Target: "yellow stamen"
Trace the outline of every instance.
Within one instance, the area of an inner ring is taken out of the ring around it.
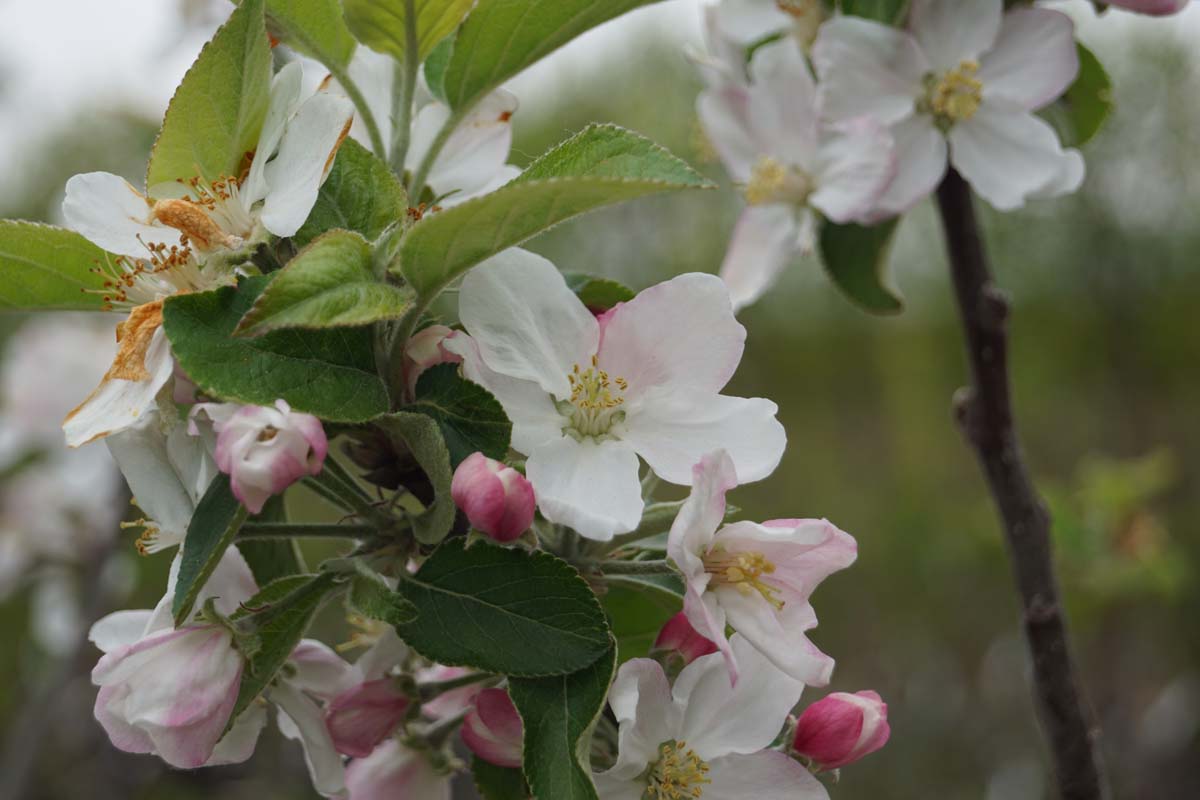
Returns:
[[[763,156],[754,166],[744,190],[745,199],[752,205],[787,203],[799,205],[806,203],[814,188],[811,178],[799,168],[786,165],[769,156]]]
[[[980,66],[976,61],[966,60],[939,77],[931,80],[928,98],[929,107],[933,114],[947,125],[971,119],[977,112],[982,102],[983,83],[976,77]]]
[[[773,574],[777,568],[764,554],[757,552],[729,552],[719,548],[713,548],[703,559],[706,572],[712,575],[711,586],[732,586],[744,595],[752,595],[755,591],[759,594],[778,610],[783,608],[785,602],[779,598],[780,590],[763,580],[763,576]]]
[[[710,766],[703,760],[682,741],[669,741],[660,746],[660,759],[649,771],[646,778],[648,786],[643,794],[643,800],[692,800],[702,797],[704,786],[712,782],[707,776]]]
[[[582,437],[605,435],[624,414],[619,408],[626,402],[623,394],[628,388],[628,382],[622,377],[610,377],[607,372],[599,368],[597,356],[593,356],[589,367],[585,370],[577,363],[567,377],[572,394],[562,411],[570,417],[569,430]]]

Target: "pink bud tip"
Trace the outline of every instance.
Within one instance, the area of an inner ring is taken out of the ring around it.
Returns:
[[[520,716],[506,691],[498,688],[483,689],[476,695],[473,706],[465,718],[461,732],[464,743],[480,758],[500,767],[518,768],[522,765],[523,739],[523,724]]]
[[[793,743],[793,750],[799,755],[810,759],[823,769],[835,769],[856,761],[864,756],[881,748],[889,740],[890,730],[887,720],[887,706],[875,691],[862,691],[855,693],[833,693],[807,708],[799,718]]]
[[[461,363],[462,357],[448,351],[442,345],[445,339],[455,332],[445,325],[431,325],[415,333],[406,343],[404,353],[404,366],[407,388],[410,395],[414,395],[419,377],[428,369],[441,363]]]
[[[654,650],[671,653],[676,653],[682,658],[685,665],[702,656],[717,652],[718,646],[708,639],[700,635],[693,627],[684,612],[679,612],[668,621],[659,632],[654,644]]]
[[[512,541],[528,530],[533,521],[536,502],[533,487],[527,479],[514,469],[476,452],[463,461],[454,473],[451,488],[452,499],[466,515],[472,527],[500,542]]]
[[[397,691],[391,679],[382,679],[357,685],[335,697],[328,706],[325,713],[326,726],[337,751],[351,757],[362,758],[370,755],[379,743],[386,739],[403,719],[408,709],[409,701],[406,696]]]

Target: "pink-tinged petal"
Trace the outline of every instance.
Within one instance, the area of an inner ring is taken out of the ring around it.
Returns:
[[[306,763],[314,789],[323,796],[334,797],[341,795],[346,788],[346,775],[342,757],[337,752],[318,705],[286,681],[280,680],[268,689],[268,698],[280,707],[277,719],[278,727],[285,737],[301,743]]]
[[[929,116],[912,116],[890,128],[895,148],[896,173],[877,201],[874,210],[865,215],[864,222],[877,222],[904,213],[933,192],[947,171],[948,148],[945,138],[933,125]]]
[[[719,603],[715,594],[705,590],[711,578],[706,572],[688,580],[684,597],[683,612],[698,633],[714,643],[724,662],[726,671],[731,682],[736,683],[739,677],[739,667],[729,638],[726,633],[726,614],[724,609]]]
[[[813,761],[823,769],[836,769],[858,760],[864,756],[881,748],[891,735],[887,719],[887,706],[875,691],[863,691],[854,694],[834,693],[808,707],[799,718],[792,744],[793,751]]]
[[[765,153],[807,172],[813,172],[818,145],[818,118],[817,87],[798,42],[792,37],[784,37],[776,42],[757,48],[750,65],[750,72],[753,79],[749,109],[751,120],[760,142],[769,145]]]
[[[765,750],[752,754],[731,754],[710,762],[707,776],[711,782],[704,787],[704,800],[743,800],[748,797],[757,800],[828,800],[828,793],[821,781],[800,764],[783,753],[773,750]]]
[[[625,442],[609,440],[598,443],[591,439],[581,441],[560,435],[558,440],[541,445],[528,455],[525,472],[533,486],[541,512],[551,522],[568,525],[586,538],[608,542],[615,535],[633,530],[640,521],[644,505],[641,493],[637,453]]]
[[[404,664],[409,656],[408,647],[399,637],[393,628],[387,627],[370,647],[358,657],[354,665],[354,670],[361,680],[371,680],[387,676],[396,668]]]
[[[464,513],[473,527],[500,542],[509,542],[519,537],[532,525],[535,509],[535,494],[529,481],[516,470],[477,452],[465,459],[455,471],[451,488],[452,499]]]
[[[822,25],[812,51],[813,62],[819,79],[819,102],[823,114],[836,122],[871,115],[884,124],[892,124],[913,115],[917,98],[923,94],[922,80],[930,70],[929,64],[913,37],[892,27],[859,18],[846,16],[833,19]]]
[[[474,754],[498,767],[520,768],[522,764],[523,744],[523,726],[522,719],[506,691],[498,688],[489,688],[481,691],[476,695],[472,709],[465,718],[461,733],[463,741]]]
[[[703,454],[692,467],[692,490],[673,522],[668,537],[667,556],[677,564],[689,581],[699,578],[704,572],[702,557],[708,550],[713,537],[724,519],[726,512],[726,493],[738,485],[737,473],[733,462],[726,450]]]
[[[141,638],[153,613],[148,610],[124,610],[108,614],[92,625],[87,638],[103,652],[107,653],[132,644]]]
[[[1188,0],[1109,0],[1110,5],[1138,13],[1156,16],[1164,16],[1177,13],[1185,8],[1188,4]]]
[[[726,613],[728,624],[741,634],[782,672],[808,685],[823,686],[829,683],[835,664],[834,660],[819,650],[804,634],[818,623],[810,604],[791,603],[779,612],[757,593],[746,595],[732,588],[721,586],[713,591],[716,601]]]
[[[390,735],[405,717],[409,704],[409,698],[397,690],[395,683],[390,677],[357,685],[334,698],[325,710],[325,722],[336,751],[352,757],[361,758],[370,755],[377,745]]]
[[[151,207],[141,193],[119,176],[101,172],[74,175],[66,184],[66,194],[62,209],[67,226],[80,233],[96,245],[111,253],[139,258],[149,258],[148,245],[178,245],[179,232],[172,228],[152,223]]]
[[[512,247],[485,261],[471,270],[463,280],[459,305],[460,318],[478,346],[484,362],[489,368],[509,377],[536,383],[545,391],[563,400],[570,396],[568,377],[576,363],[585,368],[599,345],[599,327],[594,317],[570,289],[554,265],[543,257]]]
[[[949,133],[951,161],[976,192],[998,210],[1007,211],[1021,207],[1029,199],[1035,197],[1053,197],[1074,192],[1082,183],[1085,172],[1084,160],[1076,149],[1063,149],[1053,128],[1043,120],[1021,109],[996,102],[985,102],[970,120],[956,125]]]
[[[713,545],[731,553],[754,552],[763,554],[776,567],[767,580],[779,588],[785,601],[806,602],[821,581],[833,573],[852,565],[857,557],[857,544],[853,537],[826,520],[776,520],[760,525],[742,520],[722,528],[714,539]]]
[[[616,782],[632,780],[642,774],[648,765],[658,761],[660,744],[679,738],[679,728],[682,718],[682,709],[672,696],[670,684],[661,666],[651,659],[632,659],[621,666],[609,692],[609,703],[619,727],[617,760],[611,769],[602,774],[607,781]]]
[[[267,711],[265,704],[254,703],[238,717],[229,731],[221,738],[205,766],[213,766],[244,763],[253,755],[260,734],[266,723]]]
[[[305,692],[326,701],[351,689],[362,681],[378,678],[382,675],[364,676],[333,649],[318,640],[304,639],[296,647],[288,658],[290,670],[289,682]]]
[[[867,219],[898,170],[891,133],[872,118],[860,118],[838,124],[830,129],[823,139],[818,158],[817,189],[809,200],[810,204],[831,220],[838,223],[861,221]]]
[[[728,290],[723,281],[712,274],[688,273],[648,288],[616,309],[606,326],[599,354],[599,365],[611,376],[624,378],[630,386],[624,395],[628,404],[655,387],[682,393],[720,391],[736,371],[743,353],[746,331],[734,316]]]
[[[746,183],[750,178],[752,169],[756,161],[765,154],[762,146],[749,128],[749,116],[750,92],[747,86],[730,82],[704,90],[697,98],[697,114],[709,141],[721,160],[730,178],[736,183]]]
[[[727,285],[733,309],[738,311],[756,302],[773,286],[782,272],[801,252],[796,209],[788,205],[773,204],[769,205],[749,206],[743,211],[734,228],[720,271],[720,277]]]
[[[393,738],[381,744],[369,757],[352,761],[346,771],[347,800],[398,800],[403,797],[423,800],[451,800],[451,775],[436,772],[424,754],[406,748]]]
[[[447,326],[434,324],[422,329],[412,336],[405,345],[403,362],[406,385],[410,397],[415,397],[417,382],[425,370],[442,363],[461,363],[462,357],[447,351],[442,345],[446,338],[454,334],[453,330]]]
[[[441,693],[435,698],[423,704],[422,711],[436,719],[445,719],[456,716],[470,707],[474,698],[481,690],[480,684],[473,684]],[[435,665],[418,671],[415,675],[420,683],[432,683],[450,680],[464,676],[472,671],[466,668]]]
[[[126,684],[100,687],[94,706],[94,715],[109,737],[111,744],[123,752],[139,754],[149,754],[155,752],[153,743],[148,735],[141,729],[125,721],[124,705],[131,688]]]
[[[712,641],[697,632],[688,619],[686,612],[681,611],[672,617],[660,630],[654,642],[653,651],[657,653],[671,654],[678,657],[684,666],[698,658],[718,651],[718,646]]]
[[[948,69],[958,66],[962,61],[975,60],[992,47],[999,34],[1004,4],[995,0],[913,0],[909,17],[909,27],[934,69]]]
[[[999,37],[994,47],[980,59],[978,78],[982,84],[985,99],[999,98],[1031,111],[1039,109],[1058,98],[1071,85],[1078,73],[1079,65],[1073,20],[1058,11],[1039,8],[1019,8],[1005,14]]]

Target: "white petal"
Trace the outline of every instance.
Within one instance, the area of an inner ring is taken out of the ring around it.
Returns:
[[[1005,15],[998,39],[993,49],[982,57],[978,78],[982,82],[985,99],[997,98],[1017,104],[1028,111],[1040,109],[1060,96],[1073,82],[1080,69],[1074,35],[1074,23],[1068,16],[1056,11],[1038,8],[1022,8],[1011,11]]]
[[[957,124],[949,134],[952,163],[970,183],[975,191],[998,210],[1006,211],[1018,208],[1030,197],[1051,197],[1073,192],[1081,185],[1085,171],[1083,159],[1076,149],[1063,149],[1054,130],[1048,123],[1021,109],[996,102],[985,102],[969,121]]]
[[[420,166],[438,134],[450,117],[450,109],[446,104],[439,102],[432,102],[420,108],[415,115],[412,123],[409,148],[406,155],[405,169],[412,173]]]
[[[489,180],[470,192],[457,192],[440,200],[438,204],[445,208],[449,208],[472,199],[494,191],[506,185],[521,174],[521,169],[512,165],[505,164],[493,173]]]
[[[303,69],[300,62],[291,62],[283,67],[275,77],[272,84],[268,112],[263,124],[253,160],[246,179],[239,188],[239,197],[247,208],[264,199],[267,193],[265,174],[266,165],[276,151],[284,134],[288,121],[297,111],[303,75]]]
[[[607,773],[592,774],[600,800],[642,800],[646,787],[645,781],[636,779],[620,779],[613,777]]]
[[[267,691],[269,698],[279,706],[278,725],[284,736],[301,743],[313,786],[316,791],[326,797],[337,795],[345,790],[345,771],[342,758],[336,750],[323,718],[321,710],[314,702],[282,679]]]
[[[704,455],[693,467],[692,490],[671,526],[667,548],[669,558],[677,564],[688,578],[697,577],[704,571],[701,558],[708,550],[715,533],[724,520],[726,512],[726,493],[737,486],[738,481],[734,464],[728,453],[722,450]]]
[[[898,172],[892,137],[889,131],[871,118],[861,118],[836,125],[824,138],[819,154],[819,165],[817,175],[817,190],[810,198],[810,204],[834,222],[841,223],[864,220]]]
[[[632,300],[613,309],[607,318],[599,354],[599,366],[612,376],[624,378],[630,386],[624,395],[628,403],[657,387],[680,393],[720,391],[736,371],[744,349],[746,330],[735,318],[728,289],[721,279],[710,274],[688,273],[643,290]]]
[[[97,621],[89,631],[88,638],[103,652],[107,653],[119,647],[129,645],[140,639],[152,614],[151,610],[124,610],[109,614]]]
[[[264,169],[268,188],[261,214],[262,223],[271,233],[282,237],[291,236],[303,225],[316,201],[319,189],[327,174],[340,143],[347,134],[353,118],[354,108],[349,99],[322,92],[307,99],[289,122],[280,143],[278,155]]]
[[[288,680],[295,687],[320,698],[330,699],[362,682],[363,678],[359,670],[322,642],[311,639],[303,639],[289,657],[287,663],[294,669],[294,673]],[[370,677],[380,678],[382,674]]]
[[[733,308],[737,311],[756,302],[774,285],[782,271],[801,252],[796,210],[789,205],[773,204],[746,207],[735,225],[720,271],[720,277],[726,282]]]
[[[715,25],[723,36],[744,46],[756,43],[770,35],[785,30],[791,26],[792,18],[780,10],[775,0],[724,0],[714,6]]]
[[[253,755],[259,735],[266,724],[267,714],[265,704],[256,701],[240,715],[229,730],[218,743],[211,757],[205,766],[212,766],[243,763]]]
[[[527,476],[533,485],[542,514],[552,522],[568,525],[590,540],[609,541],[616,534],[633,530],[640,520],[644,504],[638,475],[639,463],[633,448],[622,442],[610,440],[598,443],[590,439],[581,442],[565,436],[542,445],[529,454],[526,466]]]
[[[771,401],[760,398],[739,398],[713,394],[687,394],[681,391],[659,390],[640,399],[628,412],[621,438],[633,446],[659,476],[674,484],[691,485],[692,467],[705,455],[717,450],[727,450],[732,459],[738,479],[743,483],[758,481],[770,475],[779,463],[786,445],[786,433],[776,418],[777,406]]]
[[[930,67],[915,40],[908,34],[885,25],[853,17],[838,17],[822,25],[812,52],[813,60],[819,79],[819,94],[822,113],[834,120],[843,120],[872,115],[886,125],[896,122],[914,113],[916,99],[923,94],[922,82]]]
[[[782,611],[778,611],[759,593],[746,595],[730,587],[720,587],[715,590],[717,601],[725,612],[728,624],[741,634],[779,670],[800,682],[815,686],[822,686],[828,683],[834,667],[834,660],[823,653],[809,641],[805,633],[817,625],[815,613],[808,603],[788,603]],[[739,674],[743,674],[745,667],[739,661]]]
[[[518,248],[510,248],[483,262],[468,273],[462,283],[459,312],[463,324],[474,338],[488,367],[507,376],[537,383],[545,391],[563,399],[570,396],[568,375],[576,364],[586,368],[599,343],[599,326],[594,317],[568,287],[558,270],[545,258]]]
[[[743,800],[748,797],[757,800],[828,800],[828,794],[823,784],[797,761],[784,753],[772,749],[752,754],[732,754],[710,762],[708,776],[710,783],[704,786],[704,800]]]
[[[768,153],[788,164],[811,172],[817,149],[817,88],[798,43],[792,36],[756,49],[750,67],[753,83],[751,92],[750,113],[760,141],[771,144]]]
[[[746,87],[729,81],[701,92],[697,99],[697,114],[707,137],[733,181],[743,183],[748,181],[755,163],[765,152],[749,127],[750,90]]]
[[[200,592],[196,602],[196,608],[201,609],[208,600],[212,599],[217,612],[227,616],[238,610],[239,606],[257,593],[259,588],[247,563],[236,546],[228,547]]]
[[[999,34],[1003,4],[997,0],[913,0],[909,18],[909,27],[934,68],[947,69],[958,66],[962,61],[976,60],[993,45]]]
[[[933,125],[930,116],[912,116],[890,128],[895,147],[896,174],[877,202],[875,210],[868,214],[865,221],[874,222],[905,212],[931,193],[939,184],[947,169],[947,146],[945,138]]]
[[[658,759],[660,745],[677,737],[683,710],[673,699],[669,682],[661,666],[652,659],[639,658],[630,660],[621,666],[609,692],[609,703],[619,726],[619,749],[617,761],[604,775],[615,780],[629,780],[635,778]]]
[[[429,186],[433,188],[436,197],[449,193],[473,194],[489,183],[504,166],[508,158],[512,137],[511,118],[517,108],[517,97],[506,90],[498,89],[484,98],[458,126],[446,142],[427,178]],[[410,170],[418,164],[417,156],[423,159],[425,152],[414,153],[406,160],[412,163]]]
[[[451,776],[436,772],[425,754],[404,746],[393,738],[383,742],[368,757],[352,760],[346,772],[346,785],[351,800],[451,800]]]
[[[151,224],[151,209],[145,197],[125,180],[109,173],[94,172],[74,176],[68,180],[62,210],[67,226],[80,233],[96,245],[111,253],[142,258],[148,257],[149,253],[146,245],[162,243],[168,246],[179,243],[179,232],[166,226]]]

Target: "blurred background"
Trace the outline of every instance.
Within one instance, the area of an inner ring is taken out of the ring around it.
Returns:
[[[1054,513],[1057,554],[1083,678],[1104,730],[1103,751],[1119,798],[1200,798],[1200,451],[1200,62],[1200,7],[1161,21],[1093,11],[1085,2],[1060,2],[1113,76],[1116,112],[1086,151],[1089,176],[1080,194],[1004,216],[983,212],[998,281],[1015,296],[1012,355],[1017,408],[1029,460]],[[859,538],[856,566],[828,580],[813,598],[821,623],[813,639],[839,662],[830,691],[877,689],[888,703],[893,736],[886,749],[845,770],[833,797],[1037,800],[1053,796],[1032,707],[1015,598],[1000,532],[978,471],[951,418],[950,399],[966,370],[936,219],[926,204],[903,222],[892,266],[908,306],[897,318],[871,318],[844,301],[812,261],[798,261],[770,297],[743,314],[751,338],[731,393],[777,400],[792,444],[776,475],[732,495],[750,519],[824,515]],[[136,557],[132,534],[116,527],[129,502],[102,446],[64,454],[56,424],[95,384],[107,363],[112,323],[68,317],[31,321],[0,315],[4,345],[0,396],[0,799],[24,781],[30,799],[92,798],[278,800],[313,798],[298,749],[269,726],[252,761],[239,766],[183,774],[112,749],[90,715],[95,693],[86,676],[99,654],[80,639],[91,620],[117,607],[151,607],[162,593],[169,556]],[[110,170],[139,183],[162,111],[188,64],[230,8],[226,0],[0,1],[0,217],[57,222],[64,182],[77,171]],[[692,105],[700,83],[682,53],[700,43],[698,0],[672,0],[627,16],[584,37],[513,82],[523,105],[515,118],[514,162],[521,165],[591,121],[614,121],[659,141],[725,183],[696,124]],[[604,274],[640,288],[683,271],[716,271],[740,203],[735,192],[721,191],[633,202],[560,227],[530,245],[566,270]]]

